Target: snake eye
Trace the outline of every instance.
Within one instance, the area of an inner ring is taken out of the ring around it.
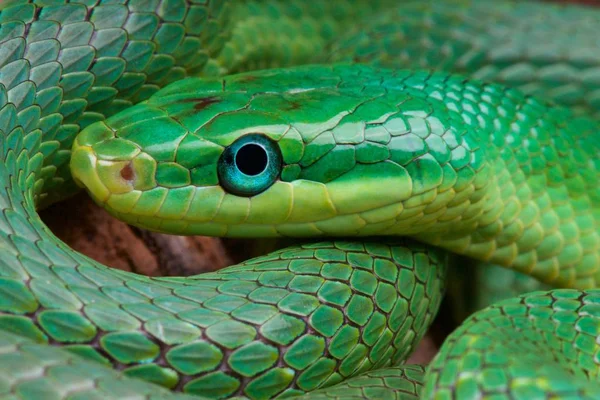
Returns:
[[[221,186],[231,194],[247,197],[257,195],[272,185],[278,179],[281,169],[282,159],[280,150],[276,143],[266,136],[258,134],[251,134],[239,138],[224,150],[218,162],[217,170]]]

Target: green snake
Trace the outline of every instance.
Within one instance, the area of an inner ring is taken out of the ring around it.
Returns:
[[[594,115],[600,100],[600,62],[597,42],[600,13],[592,8],[556,6],[540,2],[434,1],[282,1],[145,0],[9,1],[0,3],[0,397],[8,399],[207,398],[396,399],[592,399],[600,396],[597,380],[600,361],[600,265],[600,127]],[[78,253],[57,239],[41,221],[37,210],[74,194],[82,186],[116,218],[147,229],[175,234],[264,238],[300,238],[297,244],[216,272],[197,276],[151,278],[108,268]],[[447,267],[466,259],[513,269],[557,288],[500,301],[476,313],[451,334],[430,366],[403,365],[435,316],[445,291]]]

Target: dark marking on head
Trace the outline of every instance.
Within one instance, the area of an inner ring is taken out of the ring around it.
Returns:
[[[257,78],[257,77],[253,75],[248,75],[243,77],[242,77],[237,80],[240,82],[252,82],[258,79]]]
[[[289,104],[290,105],[286,107],[285,111],[288,111],[297,110],[301,108],[301,104],[299,102],[295,101],[290,101]]]
[[[135,176],[134,171],[132,167],[132,163],[130,162],[122,168],[120,172],[121,176],[124,180],[131,181],[133,180]]]
[[[183,100],[184,102],[189,103],[195,103],[194,108],[194,110],[199,111],[204,109],[210,105],[216,103],[221,102],[221,99],[218,98],[214,96],[208,96],[210,97],[200,98],[192,98]]]

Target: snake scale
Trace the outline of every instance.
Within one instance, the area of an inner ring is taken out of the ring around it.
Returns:
[[[387,399],[594,399],[600,396],[597,380],[600,358],[600,246],[600,139],[596,111],[600,102],[599,12],[592,8],[511,1],[415,1],[136,0],[4,1],[0,3],[0,397],[8,399],[208,398]],[[151,278],[111,269],[74,251],[55,237],[41,221],[36,210],[74,194],[82,186],[113,215],[131,224],[162,232],[216,236],[300,238],[297,244],[216,272],[197,276]],[[451,334],[430,366],[403,365],[437,313],[445,288],[447,268],[463,258],[513,269],[557,288],[503,300],[474,314]]]

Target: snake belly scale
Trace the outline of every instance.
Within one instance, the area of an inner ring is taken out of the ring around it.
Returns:
[[[394,398],[476,399],[597,398],[600,325],[600,256],[599,125],[594,116],[600,63],[593,40],[600,14],[591,8],[554,6],[540,2],[366,2],[110,0],[62,1],[4,1],[0,8],[0,394],[4,398],[86,399],[91,398],[335,399]],[[74,194],[81,187],[117,218],[145,228],[169,233],[246,237],[296,237],[303,242],[213,273],[190,277],[150,278],[108,268],[65,246],[43,224],[35,210]],[[558,288],[502,301],[474,314],[448,338],[430,367],[403,365],[435,316],[444,293],[447,269],[457,255],[510,268]]]

